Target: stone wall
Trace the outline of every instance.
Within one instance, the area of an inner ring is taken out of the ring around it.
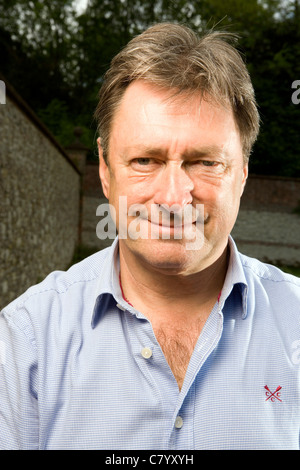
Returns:
[[[289,266],[300,267],[300,216],[294,213],[282,212],[271,210],[246,210],[241,208],[234,228],[232,234],[240,251],[247,255],[261,260],[262,261],[280,266]]]
[[[300,215],[299,211],[300,195],[300,179],[274,176],[250,175],[248,179],[242,199],[240,211],[232,234],[240,251],[248,255],[279,266],[287,265],[300,267]]]
[[[80,173],[64,151],[17,93],[6,84],[7,88],[6,104],[0,104],[0,267],[0,309],[33,284],[40,281],[51,271],[66,268],[71,261],[78,240],[80,185]]]

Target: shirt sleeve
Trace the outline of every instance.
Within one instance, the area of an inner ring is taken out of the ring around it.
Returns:
[[[0,314],[0,450],[34,450],[39,448],[38,405],[37,382],[37,354],[32,327],[27,312],[23,311],[19,311],[14,314],[3,311]]]

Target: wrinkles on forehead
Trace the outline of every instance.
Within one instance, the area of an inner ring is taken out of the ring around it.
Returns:
[[[131,143],[131,154],[136,152],[136,156],[142,155],[153,156],[162,155],[165,151],[163,142],[171,123],[175,141],[178,130],[178,139],[190,131],[190,126],[209,129],[214,121],[220,121],[220,112],[224,117],[224,111],[229,119],[233,119],[235,129],[240,135],[231,107],[218,104],[213,98],[196,93],[179,93],[173,89],[165,89],[144,81],[135,81],[129,85],[119,104],[118,108],[115,112],[111,128],[109,145],[111,149],[112,138],[127,141],[130,131]],[[140,133],[140,126],[126,126],[126,133],[122,124],[123,133],[116,136],[113,131],[115,126],[120,127],[120,119],[123,121],[133,107],[139,115],[139,122],[143,122],[144,127],[151,126],[154,132],[159,132],[161,137],[157,146],[150,142],[145,141],[144,135]],[[180,153],[185,158],[208,155],[227,155],[225,146],[203,144],[199,149],[199,144],[192,146],[189,152],[181,148]],[[140,90],[146,91],[147,98],[151,92],[151,99],[145,99]],[[220,122],[222,128],[226,125],[227,117],[224,123]]]

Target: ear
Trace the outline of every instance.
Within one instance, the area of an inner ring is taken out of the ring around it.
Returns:
[[[242,173],[243,171],[242,182],[242,187],[240,196],[242,196],[242,194],[243,194],[246,183],[248,176],[248,163],[245,163],[243,167]]]
[[[98,147],[99,161],[99,173],[100,179],[102,184],[103,192],[106,198],[109,199],[110,178],[110,172],[107,164],[104,159],[103,154],[103,149],[101,144],[101,140],[100,136],[97,140]]]

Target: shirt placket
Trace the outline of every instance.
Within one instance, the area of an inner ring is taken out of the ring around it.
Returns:
[[[142,318],[139,313],[137,317],[128,311],[125,313],[127,320],[127,329],[131,345],[131,350],[135,360],[138,365],[141,372],[147,379],[148,384],[152,387],[159,398],[159,405],[164,416],[162,421],[166,424],[165,433],[162,429],[162,444],[164,448],[167,448],[170,432],[170,425],[165,423],[172,423],[171,427],[175,426],[180,427],[180,419],[173,423],[174,410],[178,399],[179,392],[177,383],[175,378],[157,341],[150,322]]]
[[[167,425],[165,431],[162,444],[165,449],[193,449],[194,439],[195,379],[200,372],[203,365],[218,343],[222,333],[223,325],[223,315],[217,303],[207,321],[198,340],[189,364],[183,386],[180,392],[176,381],[161,349],[157,342],[150,322],[127,311],[128,329],[133,354],[141,371],[156,390],[165,416],[164,421]]]
[[[182,388],[178,398],[173,417],[173,427],[170,439],[170,448],[179,449],[194,449],[194,420],[195,398],[196,377],[198,378],[197,387],[201,381],[201,369],[206,361],[215,349],[221,337],[223,329],[223,314],[217,303],[207,321],[200,335],[190,361]]]

